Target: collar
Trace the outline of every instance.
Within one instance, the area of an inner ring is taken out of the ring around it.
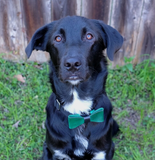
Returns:
[[[63,106],[64,102],[60,102],[57,97],[56,99],[55,97],[54,105],[58,111],[59,109],[60,111],[62,104]]]

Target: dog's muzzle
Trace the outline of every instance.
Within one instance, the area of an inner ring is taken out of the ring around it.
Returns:
[[[71,83],[72,85],[76,85],[81,82],[85,80],[86,78],[86,68],[84,64],[86,64],[83,62],[85,61],[79,58],[81,57],[69,57],[71,58],[66,58],[63,62],[61,68],[62,68],[61,75],[62,81]]]

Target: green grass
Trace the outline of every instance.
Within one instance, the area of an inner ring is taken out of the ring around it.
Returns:
[[[125,58],[125,65],[122,67],[117,66],[115,70],[109,70],[109,76],[107,82],[107,92],[113,104],[114,108],[114,113],[113,111],[114,116],[120,125],[121,133],[114,139],[116,146],[116,150],[114,160],[155,160],[155,61],[151,60],[146,60],[134,67],[131,63],[134,57],[130,58]]]
[[[51,94],[50,86],[48,84],[48,68],[47,64],[43,64],[39,69],[35,68],[36,63],[28,64],[17,64],[13,63],[0,59],[0,159],[5,160],[3,159],[17,160],[36,159],[40,156],[42,152],[42,148],[45,137],[45,130],[43,125],[45,120],[45,107],[47,103],[49,95]],[[22,83],[13,78],[15,74],[22,74],[26,79],[26,83]],[[19,122],[18,126],[14,127],[12,126],[18,122]]]
[[[45,135],[44,122],[46,117],[45,108],[49,97],[51,93],[50,85],[48,82],[48,65],[46,64],[39,65],[35,63],[30,63],[20,64],[6,61],[0,58],[0,159],[5,160],[23,160],[37,159],[41,156],[43,143],[45,139]],[[155,160],[155,93],[155,61],[151,60],[146,60],[142,63],[134,67],[130,64],[134,57],[129,58],[125,58],[125,66],[121,67],[117,66],[116,69],[109,69],[109,74],[107,82],[107,93],[114,107],[113,114],[120,126],[121,132],[114,138],[115,148],[116,148],[115,153],[114,160]],[[21,73],[26,79],[26,83],[19,82],[13,76]]]

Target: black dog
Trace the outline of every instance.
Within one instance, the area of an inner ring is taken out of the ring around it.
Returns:
[[[50,84],[51,82],[53,92],[49,99],[46,109],[47,113],[46,126],[46,140],[44,145],[43,160],[99,160],[111,160],[114,153],[114,145],[112,141],[112,136],[116,134],[119,129],[118,125],[113,119],[111,114],[112,110],[112,106],[106,94],[105,86],[107,75],[107,61],[102,51],[107,48],[107,55],[110,60],[113,60],[114,53],[122,46],[123,40],[122,36],[113,28],[103,23],[102,21],[89,19],[82,17],[75,16],[69,17],[69,16],[44,26],[36,31],[26,49],[27,56],[29,57],[34,49],[41,50],[49,52],[51,58],[50,65]]]

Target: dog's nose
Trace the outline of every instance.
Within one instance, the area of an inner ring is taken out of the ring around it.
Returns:
[[[67,70],[79,70],[80,66],[81,66],[81,62],[80,59],[74,58],[70,58],[66,60],[64,66],[65,66]]]

